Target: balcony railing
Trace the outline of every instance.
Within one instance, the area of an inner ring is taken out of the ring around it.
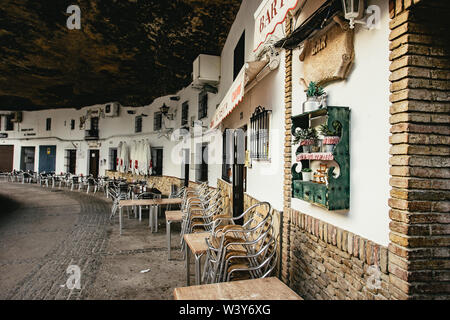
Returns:
[[[85,140],[98,140],[99,138],[99,131],[97,130],[92,129],[90,130],[85,130]]]

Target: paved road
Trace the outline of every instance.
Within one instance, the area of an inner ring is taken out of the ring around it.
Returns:
[[[94,196],[81,192],[55,189],[20,183],[0,183],[0,299],[173,299],[173,288],[185,286],[185,271],[179,248],[180,238],[178,225],[173,226],[173,243],[172,260],[167,262],[167,254],[164,221],[160,219],[159,233],[149,233],[147,218],[140,222],[131,215],[130,219],[124,216],[124,234],[120,237],[117,218],[110,223],[109,218],[111,202],[101,193]],[[81,270],[81,289],[69,290],[65,285],[70,275],[65,272],[70,265],[78,265]],[[147,268],[150,272],[142,273]]]
[[[108,234],[110,203],[98,197],[90,196],[80,193],[43,188],[35,185],[24,185],[16,183],[0,183],[0,299],[83,299],[87,290],[94,282],[102,257],[105,253],[108,241]],[[70,275],[65,272],[69,265],[76,265],[80,267],[82,273],[81,290],[69,290],[65,285]]]

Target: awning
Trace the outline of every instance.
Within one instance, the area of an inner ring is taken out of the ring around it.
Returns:
[[[262,69],[268,64],[269,60],[263,60],[257,61],[247,62],[238,75],[233,83],[222,101],[216,111],[212,119],[210,124],[210,128],[213,129],[217,127],[234,109],[242,100],[245,93],[245,86],[253,81],[257,76]]]

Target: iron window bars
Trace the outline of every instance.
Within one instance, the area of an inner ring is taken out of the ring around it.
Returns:
[[[187,101],[182,104],[182,110],[181,123],[181,127],[187,127],[189,126],[188,121],[188,117],[189,105]]]
[[[162,126],[162,113],[160,112],[155,112],[154,115],[154,131],[161,130]]]
[[[138,133],[142,132],[142,116],[139,116],[135,117],[135,133]]]
[[[269,160],[269,114],[270,110],[266,110],[264,107],[258,106],[250,119],[250,124],[251,128],[250,133],[250,156],[252,159],[263,160]]]
[[[199,93],[199,103],[198,116],[198,120],[207,117],[208,101],[208,96],[206,91],[203,91]]]

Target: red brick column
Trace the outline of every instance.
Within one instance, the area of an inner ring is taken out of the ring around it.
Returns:
[[[445,38],[449,27],[448,19],[450,11],[450,4],[446,0],[398,1],[390,0],[391,20],[390,24],[391,94],[391,146],[390,171],[391,196],[389,200],[391,221],[390,227],[389,266],[392,298],[403,299],[448,299],[450,295],[450,201],[450,160],[449,93],[450,89],[449,78],[449,43]]]

